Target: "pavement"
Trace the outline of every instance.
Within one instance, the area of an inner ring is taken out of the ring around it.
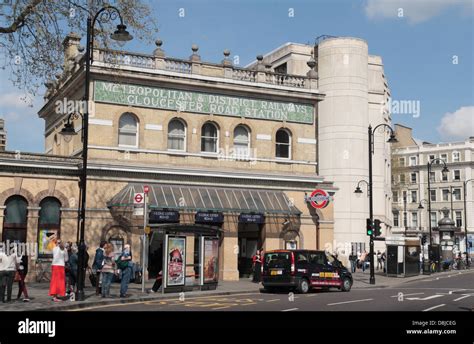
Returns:
[[[118,299],[120,284],[113,283],[111,289],[111,295],[117,295],[110,299],[105,299],[95,295],[95,289],[86,281],[85,301],[73,301],[53,302],[48,295],[49,283],[45,282],[27,284],[30,302],[14,301],[7,303],[0,303],[0,311],[47,311],[78,310],[82,309],[87,310],[117,305],[140,304],[160,300],[177,300],[206,297],[222,297],[230,295],[236,295],[244,297],[249,294],[268,296],[260,292],[261,284],[252,283],[249,279],[242,279],[238,281],[220,281],[216,290],[208,291],[192,291],[180,294],[146,293],[141,293],[141,284],[130,283],[128,293],[131,297]],[[430,275],[421,275],[403,278],[397,277],[387,277],[379,271],[375,274],[376,285],[369,284],[369,271],[353,273],[354,282],[351,293],[333,293],[340,296],[344,294],[353,297],[353,291],[364,290],[380,290],[385,288],[408,287],[414,283],[424,281],[431,283],[453,277],[462,277],[459,275],[467,275],[474,279],[474,269],[467,270],[442,272]],[[153,281],[145,282],[145,290],[151,289]],[[15,297],[18,290],[15,283],[12,295]],[[470,285],[474,285],[471,280]]]

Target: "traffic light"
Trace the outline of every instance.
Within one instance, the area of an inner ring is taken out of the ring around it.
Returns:
[[[373,234],[373,224],[370,218],[367,218],[366,221],[366,228],[367,234],[368,236],[372,236]]]
[[[422,245],[425,245],[427,241],[427,236],[426,235],[422,235],[421,242],[422,240]]]
[[[375,219],[374,222],[374,236],[377,237],[381,235],[381,221],[377,219]]]

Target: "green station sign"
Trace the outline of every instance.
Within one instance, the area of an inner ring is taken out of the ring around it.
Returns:
[[[270,120],[312,124],[314,117],[314,106],[306,104],[297,104],[289,102],[280,102],[205,93],[162,88],[131,84],[109,82],[96,80],[94,84],[94,101],[137,107],[142,107],[208,114]]]

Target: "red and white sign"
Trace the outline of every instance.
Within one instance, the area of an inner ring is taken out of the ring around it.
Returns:
[[[148,194],[149,192],[149,186],[147,185],[146,184],[143,188],[145,194]]]
[[[134,205],[137,205],[144,204],[144,193],[135,193],[134,196]]]
[[[317,189],[312,192],[310,196],[306,198],[306,201],[310,203],[313,208],[320,209],[327,207],[332,197],[327,194],[327,192],[321,189]]]

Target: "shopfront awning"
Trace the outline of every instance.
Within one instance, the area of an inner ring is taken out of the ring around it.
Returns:
[[[150,199],[148,204],[151,209],[169,209],[195,211],[208,211],[231,212],[243,213],[248,212],[275,214],[300,215],[301,211],[297,208],[294,205],[284,192],[264,189],[246,189],[215,187],[185,186],[181,185],[152,184],[148,184],[149,188],[148,198]],[[133,206],[133,200],[135,193],[143,193],[143,184],[137,183],[130,183],[111,199],[107,204],[108,208],[125,207],[129,207]]]

